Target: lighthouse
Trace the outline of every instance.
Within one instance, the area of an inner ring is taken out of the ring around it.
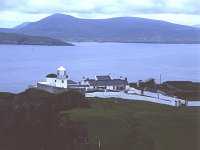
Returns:
[[[67,77],[66,69],[62,66],[58,68],[57,71],[57,78],[55,80],[55,85],[56,87],[67,88],[67,81],[68,75]]]
[[[45,91],[56,94],[64,92],[69,90],[75,90],[81,92],[85,92],[85,88],[90,87],[87,85],[81,85],[72,80],[69,80],[68,77],[66,69],[62,66],[58,68],[57,69],[57,74],[51,73],[46,76],[46,82],[38,82],[37,85],[37,89]]]

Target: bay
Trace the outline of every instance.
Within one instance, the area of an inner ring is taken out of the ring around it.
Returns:
[[[114,78],[119,78],[120,76],[127,77],[129,82],[136,82],[141,79],[142,80],[150,78],[155,78],[157,83],[161,74],[163,83],[165,81],[179,80],[200,82],[200,44],[147,44],[125,43],[73,43],[77,46],[52,46],[4,45],[0,45],[0,91],[11,92],[17,93],[25,90],[30,85],[36,85],[37,82],[41,81],[45,81],[45,76],[50,73],[56,73],[57,68],[62,65],[66,68],[70,79],[77,81],[81,81],[83,76],[85,77],[94,78],[95,75],[106,75],[110,74]]]

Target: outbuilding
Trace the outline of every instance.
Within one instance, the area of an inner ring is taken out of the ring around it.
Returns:
[[[100,90],[110,90],[121,91],[128,90],[129,88],[129,84],[127,80],[127,78],[124,78],[114,79],[109,75],[104,75],[102,76],[95,76],[95,78],[93,79],[88,79],[90,78],[85,79],[84,78],[82,82],[80,83],[83,85],[89,85],[88,89],[92,90],[91,89],[95,90],[99,89]]]

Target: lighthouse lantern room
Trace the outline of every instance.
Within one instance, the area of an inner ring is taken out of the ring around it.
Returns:
[[[62,66],[58,68],[57,71],[57,77],[55,81],[56,83],[56,87],[67,88],[67,77],[68,77],[66,73],[66,69]]]
[[[64,78],[62,79],[67,78],[66,71],[66,69],[62,66],[58,68],[57,71],[57,78]]]

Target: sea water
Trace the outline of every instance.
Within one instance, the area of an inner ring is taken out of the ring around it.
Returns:
[[[25,90],[30,85],[36,85],[37,82],[41,81],[45,81],[45,76],[50,73],[56,73],[56,69],[62,65],[66,68],[70,79],[77,82],[81,81],[83,77],[88,78],[94,78],[95,75],[106,75],[110,74],[113,78],[127,77],[129,82],[136,82],[139,80],[144,80],[150,78],[155,78],[156,82],[160,82],[160,74],[161,76],[161,81],[182,80],[200,82],[200,44],[146,44],[124,43],[75,43],[76,46],[40,46],[0,45],[0,91],[12,92],[17,93]]]

